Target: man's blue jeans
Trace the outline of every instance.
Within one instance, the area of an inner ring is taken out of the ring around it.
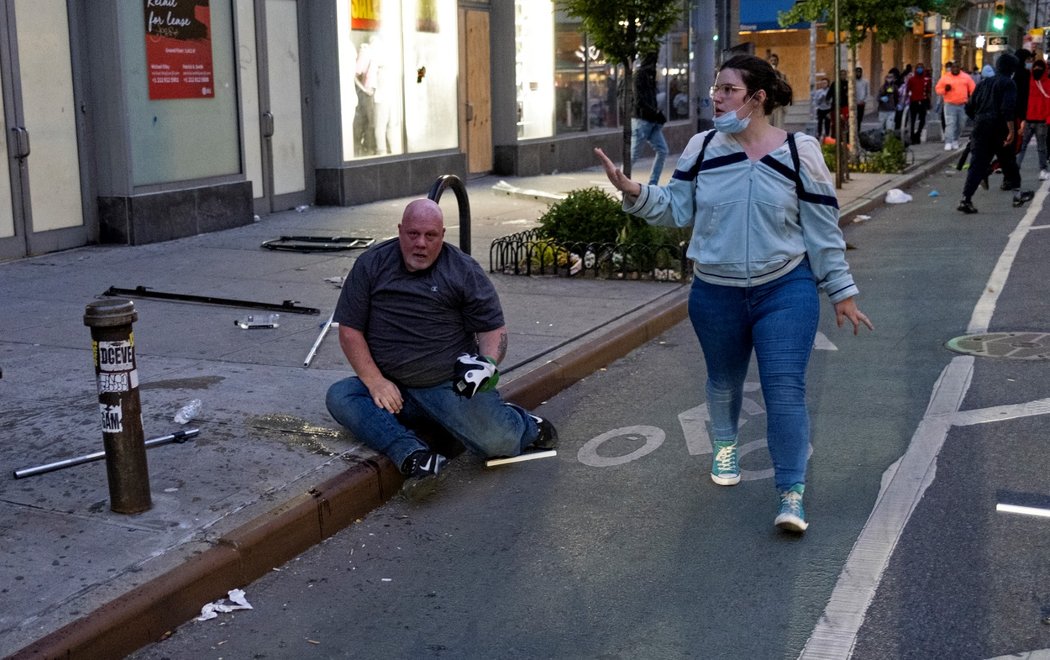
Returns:
[[[649,184],[654,185],[658,184],[669,148],[662,132],[662,124],[657,123],[637,118],[632,118],[632,135],[631,158],[632,164],[640,158],[643,143],[649,142],[655,152],[655,157],[650,176]]]
[[[326,404],[329,411],[338,422],[349,429],[356,439],[391,459],[399,469],[411,453],[429,448],[409,427],[421,423],[431,423],[439,425],[470,449],[484,457],[515,456],[539,438],[538,425],[525,410],[513,404],[505,403],[496,391],[478,393],[469,399],[455,393],[450,382],[427,388],[400,387],[404,403],[401,413],[395,415],[376,405],[363,382],[355,376],[334,383],[328,390]]]
[[[816,282],[805,259],[790,273],[770,283],[748,288],[713,285],[694,278],[689,300],[689,314],[700,343],[707,367],[706,395],[714,440],[736,440],[743,395],[743,387],[752,352],[756,353],[761,385],[767,413],[767,442],[774,467],[776,487],[781,493],[795,483],[805,483],[810,434],[810,424],[806,401],[806,373],[819,318],[819,304]]]

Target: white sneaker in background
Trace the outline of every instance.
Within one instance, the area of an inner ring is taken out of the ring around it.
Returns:
[[[1044,181],[1050,179],[1050,173],[1046,170],[1041,170],[1040,174],[1039,175],[1039,179],[1040,181]]]
[[[945,142],[944,145],[944,149],[945,151],[949,151],[953,150],[953,146],[951,142]]]

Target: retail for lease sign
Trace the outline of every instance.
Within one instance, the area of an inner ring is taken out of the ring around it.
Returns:
[[[214,98],[214,76],[210,27],[210,0],[143,0],[145,16],[146,54],[150,99]]]

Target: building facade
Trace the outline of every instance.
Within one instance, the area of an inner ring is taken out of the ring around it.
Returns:
[[[24,0],[0,1],[0,66],[4,114],[0,138],[8,154],[0,173],[0,260],[97,243],[142,244],[249,224],[255,217],[305,204],[348,205],[426,193],[439,176],[532,175],[592,166],[594,145],[619,154],[624,120],[614,99],[623,72],[589,43],[579,24],[546,0]],[[669,34],[660,56],[660,99],[670,120],[664,130],[673,148],[681,148],[695,130],[697,98],[687,3],[683,1],[682,23]]]

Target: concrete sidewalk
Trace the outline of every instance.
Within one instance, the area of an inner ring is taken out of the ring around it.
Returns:
[[[308,369],[302,364],[335,304],[339,280],[350,269],[356,252],[312,253],[277,252],[259,248],[263,241],[287,235],[390,237],[407,199],[347,208],[322,207],[276,214],[244,228],[139,247],[96,246],[0,264],[0,370],[0,399],[3,403],[0,493],[0,655],[18,657],[112,657],[124,655],[199,613],[201,606],[245,585],[367,513],[398,492],[402,479],[388,460],[354,443],[330,418],[322,401],[328,385],[350,372],[333,332],[326,335]],[[542,401],[685,318],[686,285],[677,283],[578,280],[493,274],[512,334],[501,390],[507,398],[542,411]],[[234,307],[132,298],[138,314],[134,335],[145,434],[148,439],[184,428],[199,429],[199,436],[187,442],[148,450],[152,509],[137,515],[111,512],[104,460],[17,480],[13,471],[102,450],[90,333],[82,323],[85,307],[111,286],[275,303],[291,299],[319,314],[281,313],[278,329],[242,330],[233,321],[252,312]],[[607,183],[598,167],[586,171],[506,180],[488,176],[468,183],[473,254],[487,269],[490,241],[534,226],[550,201],[527,191],[556,194]],[[912,147],[914,162],[903,175],[854,174],[839,192],[843,223],[883,202],[886,190],[906,187],[957,157],[936,143]],[[451,242],[459,244],[456,198],[449,192],[442,198]],[[199,416],[183,428],[171,421],[175,412],[193,398],[203,401]],[[650,165],[644,160],[635,166],[636,180]]]

